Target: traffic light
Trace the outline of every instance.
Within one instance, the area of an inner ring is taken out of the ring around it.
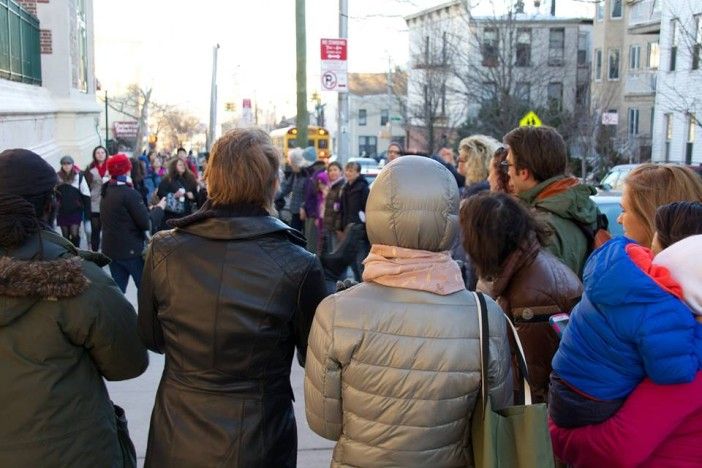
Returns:
[[[236,106],[234,102],[229,102],[225,103],[225,110],[231,112],[235,111],[236,110]]]
[[[151,146],[152,145],[156,144],[158,140],[157,135],[153,134],[150,134],[148,137],[148,142]]]

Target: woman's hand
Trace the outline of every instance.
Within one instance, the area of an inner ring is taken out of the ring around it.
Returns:
[[[307,217],[305,209],[301,207],[299,211],[299,215],[301,220],[303,220],[303,221],[307,219]]]
[[[191,200],[195,199],[194,198],[194,194],[192,192],[188,191],[186,194],[187,198]]]

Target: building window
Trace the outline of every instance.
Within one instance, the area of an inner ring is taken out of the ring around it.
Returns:
[[[639,133],[639,109],[635,108],[628,108],[628,136],[637,136]]]
[[[88,60],[87,37],[87,26],[85,0],[78,0],[76,3],[76,14],[77,20],[76,25],[77,29],[76,34],[77,45],[76,49],[78,54],[78,62],[76,71],[77,75],[75,82],[76,88],[85,93],[88,93]]]
[[[612,19],[621,18],[622,16],[622,0],[609,0],[611,1],[610,6],[611,4],[611,17]]]
[[[530,90],[530,83],[526,82],[517,82],[515,89],[515,94],[517,98],[524,103],[528,105],[531,101]]]
[[[693,147],[695,138],[696,124],[697,124],[696,117],[695,113],[688,113],[688,123],[687,140],[685,162],[687,164],[692,164],[692,159]]]
[[[441,109],[441,116],[446,116],[446,84],[442,82],[441,89],[441,103],[440,101]]]
[[[669,162],[670,158],[670,149],[673,133],[673,117],[672,113],[664,113],[665,125],[665,162]]]
[[[578,41],[577,66],[583,66],[587,64],[587,60],[589,45],[588,41],[590,36],[586,33],[580,33],[578,37]]]
[[[358,125],[361,126],[365,126],[367,123],[367,113],[366,109],[359,109],[358,114]]]
[[[424,40],[424,65],[428,67],[431,63],[430,62],[430,37],[425,35]]]
[[[700,66],[700,62],[702,51],[702,15],[694,15],[695,35],[695,41],[692,48],[692,62],[691,66],[692,70],[697,70]]]
[[[482,47],[482,59],[483,57],[482,65],[488,67],[493,67],[497,66],[498,62],[499,41],[498,34],[498,30],[495,28],[485,28]]]
[[[359,136],[359,157],[375,157],[377,154],[377,136]]]
[[[608,54],[608,80],[619,80],[619,61],[620,53],[619,49],[609,49]]]
[[[596,19],[597,21],[601,21],[604,19],[604,15],[605,9],[604,1],[601,1],[596,3]]]
[[[631,45],[629,49],[629,68],[632,70],[637,70],[641,68],[640,63],[641,48],[640,45]]]
[[[649,42],[647,50],[647,67],[652,70],[656,70],[659,68],[660,58],[660,47],[658,42]]]
[[[679,41],[678,26],[678,20],[674,18],[671,22],[671,41],[670,58],[669,71],[675,71],[676,67],[678,45]]]
[[[516,66],[521,67],[527,67],[531,65],[531,29],[525,28],[519,28],[517,31],[516,58]]]
[[[559,66],[563,65],[564,50],[565,32],[565,28],[551,28],[549,31],[549,46],[548,65],[555,66]]]
[[[547,93],[548,104],[551,109],[561,110],[562,106],[563,92],[563,84],[560,82],[552,82],[548,84]]]
[[[0,0],[0,79],[7,79],[35,85],[41,85],[41,36],[38,19],[17,2]]]
[[[600,49],[595,49],[594,62],[594,66],[595,80],[601,80],[602,76],[602,50]]]
[[[586,82],[577,86],[576,91],[576,105],[581,107],[586,106],[588,102],[589,85],[590,84]]]
[[[382,109],[380,112],[380,125],[383,126],[387,125],[389,121],[389,110],[387,109]]]

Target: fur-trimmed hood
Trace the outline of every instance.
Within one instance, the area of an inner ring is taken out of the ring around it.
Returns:
[[[11,257],[1,256],[0,261],[0,326],[5,326],[30,309],[33,305],[42,300],[52,300],[72,298],[77,296],[84,292],[90,282],[84,274],[80,263],[84,260],[76,257],[46,261],[19,260]]]

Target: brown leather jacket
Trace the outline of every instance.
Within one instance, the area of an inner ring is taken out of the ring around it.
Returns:
[[[569,313],[579,300],[583,290],[580,280],[568,267],[533,240],[510,256],[507,261],[501,275],[488,284],[482,280],[478,283],[478,288],[493,297],[515,324],[525,353],[534,402],[545,402],[548,394],[548,384],[551,371],[551,361],[560,341],[548,322],[549,317],[557,313]],[[513,375],[520,376],[515,367]],[[521,389],[521,385],[515,385],[515,390]]]

